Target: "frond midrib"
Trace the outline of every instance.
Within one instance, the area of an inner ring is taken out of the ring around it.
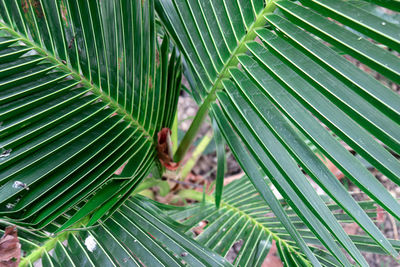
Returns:
[[[221,200],[221,208],[223,207],[236,213],[244,217],[248,220],[254,225],[261,227],[265,232],[266,234],[271,235],[273,239],[277,242],[280,242],[285,246],[292,252],[296,254],[304,260],[305,262],[309,262],[302,254],[291,245],[268,228],[263,225],[262,223],[258,222],[256,218],[254,218],[250,215],[236,207],[235,206],[230,204],[223,200]],[[210,201],[214,206],[216,204],[212,201]]]
[[[175,161],[180,162],[186,153],[198,132],[203,121],[206,117],[206,115],[211,106],[216,100],[216,94],[219,90],[223,90],[222,81],[230,77],[229,69],[233,68],[237,68],[238,62],[239,64],[238,56],[244,53],[249,49],[246,46],[247,42],[254,41],[257,35],[255,31],[256,29],[265,25],[267,20],[266,21],[265,15],[274,11],[276,7],[275,0],[270,0],[261,12],[257,14],[255,20],[250,26],[247,32],[241,39],[236,47],[227,60],[222,69],[218,74],[214,82],[211,82],[212,85],[204,99],[199,108],[188,130],[182,140],[174,156]]]
[[[21,267],[27,266],[31,263],[33,263],[42,258],[43,254],[43,253],[48,252],[54,249],[59,241],[61,243],[67,240],[70,235],[78,233],[80,231],[86,229],[84,228],[83,228],[88,221],[89,220],[89,216],[87,216],[82,219],[73,225],[71,227],[69,230],[65,231],[54,237],[50,236],[48,240],[44,242],[41,246],[37,246],[30,254],[25,256],[21,258],[20,265],[18,266],[23,266]]]
[[[213,82],[208,94],[203,103],[209,106],[213,103],[216,98],[216,92],[223,89],[222,83],[223,79],[230,78],[229,69],[237,67],[238,61],[237,57],[247,51],[246,43],[253,41],[257,36],[255,32],[256,29],[265,25],[266,22],[265,15],[274,11],[276,7],[275,2],[271,0],[267,3],[265,7],[260,13],[256,15],[256,19],[250,26],[247,32],[238,43],[238,45],[231,54],[229,58],[226,63],[218,74],[217,79]]]
[[[143,132],[147,140],[151,142],[154,146],[156,144],[154,139],[152,135],[146,130],[142,124],[129,113],[117,102],[112,98],[101,90],[99,86],[92,82],[82,75],[81,75],[75,70],[71,68],[66,65],[54,55],[16,31],[3,22],[0,22],[0,30],[5,30],[11,35],[15,37],[20,41],[29,46],[39,54],[49,61],[51,63],[55,64],[58,69],[68,74],[83,85],[88,88],[111,108],[118,114],[128,121],[130,125],[136,127]]]
[[[42,246],[39,246],[33,250],[30,254],[25,256],[26,257],[21,258],[20,265],[21,266],[27,266],[31,263],[33,263],[40,259],[43,255],[43,253],[48,252],[55,248],[58,242],[63,242],[67,240],[69,235],[74,233],[73,232],[69,232],[67,231],[53,238],[48,238],[50,239],[45,242],[44,242]]]

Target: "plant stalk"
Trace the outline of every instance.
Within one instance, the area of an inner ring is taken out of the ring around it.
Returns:
[[[191,157],[182,168],[182,169],[180,173],[180,179],[181,181],[185,179],[195,165],[197,161],[209,144],[213,138],[211,134],[206,134],[202,139],[193,152],[192,156]]]
[[[178,116],[177,112],[176,112],[174,120],[172,126],[171,137],[173,148],[173,153],[176,153],[176,151],[178,147]]]
[[[176,162],[180,162],[183,158],[187,152],[196,137],[197,134],[202,124],[208,113],[208,109],[213,100],[214,99],[212,99],[208,97],[206,99],[200,107],[189,128],[182,140],[174,156],[174,161]]]
[[[89,218],[90,217],[86,216],[79,221],[70,227],[71,231],[66,231],[59,234],[54,237],[50,238],[41,246],[33,250],[30,254],[25,257],[21,258],[21,260],[19,266],[23,267],[32,264],[41,258],[44,252],[48,252],[55,248],[58,242],[63,242],[67,239],[70,234],[75,234],[73,233],[78,232],[75,229],[86,224]]]

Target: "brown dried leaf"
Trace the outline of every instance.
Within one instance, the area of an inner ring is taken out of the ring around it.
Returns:
[[[173,161],[173,157],[171,135],[171,130],[168,128],[164,128],[159,132],[158,133],[158,142],[157,149],[160,162],[169,170],[173,170],[172,171],[176,170],[179,166],[179,162],[177,163]]]
[[[16,226],[8,226],[5,230],[5,234],[1,237],[0,242],[0,267],[17,267],[20,261],[21,253],[21,245],[18,238],[17,234],[17,230]]]

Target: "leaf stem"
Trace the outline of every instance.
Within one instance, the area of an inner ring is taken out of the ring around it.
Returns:
[[[51,238],[48,240],[41,246],[37,248],[31,253],[26,257],[22,258],[19,266],[27,266],[30,264],[28,263],[33,263],[40,259],[42,256],[44,252],[48,252],[54,248],[59,241],[61,242],[65,241],[72,232],[65,232],[53,238]]]
[[[171,137],[173,148],[173,153],[175,153],[178,147],[178,115],[176,111],[175,117],[171,128]]]
[[[210,105],[213,101],[207,97],[206,99],[200,107],[188,130],[182,140],[174,156],[174,161],[176,162],[180,162],[183,158],[187,152],[193,142],[194,141],[201,126],[208,113],[208,109]]]
[[[41,258],[44,252],[48,252],[55,248],[58,242],[63,242],[67,239],[69,235],[77,232],[79,231],[75,229],[85,225],[89,219],[89,216],[86,216],[79,221],[74,224],[66,231],[59,234],[54,237],[50,238],[40,246],[33,250],[30,254],[25,257],[21,259],[19,266],[23,267],[35,262]]]
[[[205,150],[211,141],[213,137],[211,133],[207,133],[202,139],[193,152],[192,156],[190,158],[183,167],[180,173],[180,180],[183,181],[187,176],[193,168],[199,158]]]

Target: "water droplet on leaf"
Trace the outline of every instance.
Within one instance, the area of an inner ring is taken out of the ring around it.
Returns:
[[[0,156],[0,158],[7,157],[11,154],[12,150],[13,149],[6,149],[8,150],[4,149],[0,149],[2,150]]]
[[[90,252],[93,252],[96,248],[97,245],[95,240],[93,236],[89,235],[85,240],[85,244],[87,248]]]
[[[27,190],[29,190],[29,187],[24,183],[19,181],[15,181],[12,186],[14,188],[19,189],[23,188]]]

